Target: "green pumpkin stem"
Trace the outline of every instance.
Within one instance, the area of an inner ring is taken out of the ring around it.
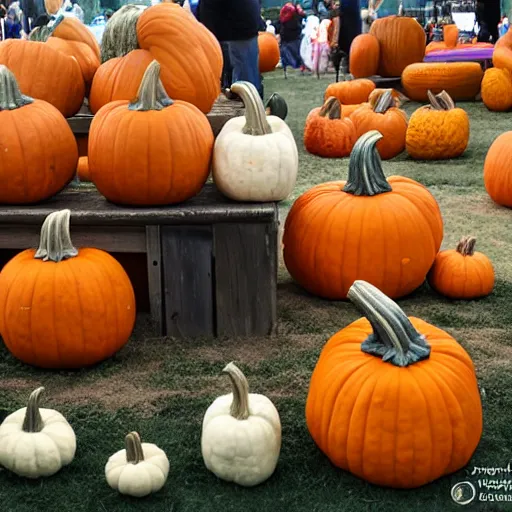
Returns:
[[[393,90],[388,88],[380,97],[376,103],[374,109],[374,113],[385,113],[388,109],[396,106],[396,102],[393,96]]]
[[[319,112],[319,117],[327,117],[331,120],[340,119],[342,118],[342,112],[341,105],[339,101],[336,97],[331,96],[325,101]]]
[[[475,251],[476,238],[472,236],[466,236],[461,239],[458,244],[456,250],[464,256],[473,256]]]
[[[443,90],[440,94],[434,95],[429,89],[427,92],[429,101],[430,103],[430,107],[435,110],[447,111],[455,108],[456,106],[453,100],[449,94]]]
[[[52,34],[53,30],[47,25],[46,25],[36,27],[29,33],[28,38],[31,41],[42,42],[46,42]]]
[[[154,59],[147,68],[143,76],[137,95],[136,99],[129,104],[128,109],[134,111],[159,111],[173,104],[173,102],[166,93],[160,78],[160,64]]]
[[[271,134],[272,130],[269,123],[268,123],[263,103],[255,86],[248,82],[240,81],[235,83],[230,87],[232,92],[240,96],[244,104],[245,110],[245,115],[246,123],[242,131],[245,134],[257,136]]]
[[[348,292],[348,297],[361,313],[365,316],[372,326],[373,332],[361,345],[361,351],[376,356],[381,357],[384,362],[388,362],[396,366],[405,367],[425,359],[429,358],[431,349],[424,336],[416,330],[406,315],[397,304],[374,286],[364,281],[358,280],[351,287]]]
[[[230,411],[231,416],[239,420],[244,420],[248,418],[250,414],[249,407],[249,387],[247,379],[241,370],[231,361],[223,370],[229,377],[231,381],[233,393],[233,399]]]
[[[78,251],[72,244],[70,233],[70,209],[65,209],[60,211],[54,212],[47,216],[42,227],[40,237],[40,244],[33,258],[45,261],[59,262],[74,257],[78,255]]]
[[[376,147],[376,143],[383,137],[381,133],[376,130],[372,130],[361,136],[355,144],[350,156],[348,178],[342,191],[359,196],[371,196],[392,191],[392,189],[386,178],[382,169],[382,165],[380,156]]]
[[[39,405],[40,397],[45,388],[44,387],[40,387],[34,391],[30,394],[28,402],[22,427],[22,431],[29,433],[36,433],[41,431],[44,427],[44,423],[40,414]]]
[[[127,463],[136,464],[144,460],[144,454],[141,441],[140,435],[136,432],[132,432],[126,435],[125,440],[126,457]]]
[[[7,110],[15,110],[29,104],[34,103],[33,99],[22,94],[14,75],[5,65],[0,65],[0,111]]]

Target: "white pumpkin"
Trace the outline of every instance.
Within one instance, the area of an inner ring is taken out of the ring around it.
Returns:
[[[231,119],[224,125],[215,142],[213,156],[213,179],[218,189],[229,198],[239,201],[279,201],[287,198],[294,189],[298,170],[298,150],[291,130],[283,120],[276,116],[266,116],[264,107],[256,88],[249,82],[236,82],[230,89],[242,98],[245,106],[245,115]]]
[[[114,489],[125,495],[136,497],[143,497],[160,490],[166,482],[169,472],[169,462],[165,452],[155,445],[148,443],[141,443],[140,435],[136,432],[130,432],[125,439],[126,448],[117,452],[110,457],[105,467],[105,474],[108,484]]]
[[[76,439],[74,431],[62,414],[54,410],[39,408],[40,395],[45,390],[41,386],[30,395],[27,407],[20,409],[6,417],[0,427],[0,465],[20,476],[31,478],[36,478],[53,475],[66,465],[70,464],[74,458],[76,450]]]
[[[216,399],[207,410],[203,421],[201,445],[203,457],[206,467],[221,479],[234,482],[243,486],[254,486],[268,479],[273,473],[278,461],[281,445],[281,423],[277,409],[267,397],[260,394],[249,394],[247,378],[235,364],[229,363],[223,370],[231,379],[233,392]]]

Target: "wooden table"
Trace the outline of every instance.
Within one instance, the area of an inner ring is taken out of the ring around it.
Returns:
[[[207,116],[213,131],[215,138],[226,122],[233,117],[244,115],[245,110],[243,104],[239,101],[228,100],[225,95],[221,94],[213,106],[212,110]],[[80,112],[75,116],[67,119],[72,130],[75,135],[88,135],[93,116],[85,105]]]
[[[278,210],[276,203],[236,203],[222,196],[212,184],[207,184],[198,196],[180,205],[155,208],[134,208],[117,206],[108,202],[94,189],[67,189],[48,201],[30,207],[0,206],[0,249],[22,249],[38,246],[40,229],[45,217],[53,211],[67,208],[71,210],[72,239],[76,247],[92,246],[111,252],[146,253],[151,314],[157,334],[184,337],[242,336],[267,335],[274,330],[276,319],[277,250]]]

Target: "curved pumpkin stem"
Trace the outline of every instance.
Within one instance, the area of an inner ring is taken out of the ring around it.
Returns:
[[[272,130],[267,120],[263,103],[256,88],[251,82],[240,81],[234,83],[231,87],[232,92],[240,96],[244,104],[246,123],[242,131],[245,134],[257,136],[262,135],[271,134]]]
[[[476,238],[472,236],[466,236],[461,239],[458,244],[456,248],[457,252],[458,252],[464,256],[473,256],[475,251]]]
[[[372,325],[373,333],[361,344],[361,350],[366,353],[381,357],[384,362],[388,362],[396,366],[405,367],[425,359],[429,358],[431,349],[424,336],[417,331],[408,318],[398,305],[374,286],[364,281],[358,280],[350,288],[347,295],[350,300]]]
[[[440,94],[434,95],[429,89],[427,92],[431,108],[435,110],[442,110],[447,111],[455,108],[456,106],[453,100],[449,94],[443,90]]]
[[[373,108],[375,113],[385,113],[388,109],[396,106],[396,101],[393,97],[393,93],[392,89],[386,89],[380,96],[375,104]]]
[[[29,398],[26,410],[25,416],[22,427],[22,432],[32,433],[36,433],[41,431],[44,427],[44,423],[41,416],[39,408],[40,397],[45,388],[44,387],[40,387],[32,392]]]
[[[353,148],[350,156],[348,178],[342,191],[359,196],[371,196],[392,191],[392,187],[388,182],[382,169],[381,159],[375,144],[383,137],[381,133],[376,130],[372,130],[361,136],[357,141]]]
[[[39,247],[35,254],[34,258],[46,261],[59,262],[74,257],[78,255],[78,251],[72,244],[70,233],[70,209],[65,209],[60,211],[54,212],[47,216],[44,222],[41,230]]]
[[[42,42],[46,42],[52,34],[52,29],[46,25],[36,27],[29,33],[28,38],[31,41]]]
[[[231,416],[239,420],[245,420],[250,416],[249,405],[249,387],[247,379],[241,370],[232,362],[223,369],[223,373],[227,373],[231,381],[233,392],[233,399],[230,411]]]
[[[35,101],[31,98],[22,94],[14,75],[5,65],[0,65],[0,111],[7,110],[14,110],[34,102]]]
[[[113,58],[125,56],[131,51],[139,48],[137,33],[137,22],[139,17],[143,11],[139,6],[129,4],[122,7],[114,13],[107,23],[102,37],[101,50],[101,62],[103,63]]]
[[[132,432],[126,435],[125,440],[126,457],[127,463],[136,464],[144,460],[144,455],[140,435],[136,432]]]
[[[340,119],[342,118],[342,113],[341,104],[336,97],[331,96],[325,101],[319,112],[319,117],[327,117],[331,120]]]
[[[148,66],[144,74],[137,94],[137,98],[129,104],[128,109],[135,111],[146,111],[161,110],[173,104],[173,102],[166,93],[160,78],[160,65],[155,59]]]

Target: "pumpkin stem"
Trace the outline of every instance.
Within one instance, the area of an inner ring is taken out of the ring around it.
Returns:
[[[125,56],[131,51],[139,48],[137,33],[137,21],[143,10],[140,6],[128,4],[122,7],[114,13],[107,23],[102,37],[101,50],[101,62],[103,63],[113,58]]]
[[[52,34],[52,29],[47,25],[46,25],[36,27],[29,33],[28,38],[31,41],[42,42],[46,42]]]
[[[389,362],[396,366],[405,367],[430,357],[430,347],[426,341],[425,337],[416,330],[409,319],[397,304],[374,286],[364,281],[356,280],[346,295],[371,324],[373,332],[361,345],[362,352],[381,357],[384,362]]]
[[[272,130],[267,120],[263,103],[255,86],[249,82],[241,81],[234,83],[231,87],[232,92],[240,96],[244,104],[245,110],[245,115],[246,123],[242,131],[245,134],[257,136],[262,135],[271,134]]]
[[[392,191],[392,187],[388,182],[382,169],[382,165],[380,156],[376,147],[376,143],[383,137],[381,133],[376,130],[372,130],[361,136],[355,144],[350,156],[348,178],[342,191],[359,196],[372,196],[378,194]]]
[[[166,93],[160,78],[160,64],[154,59],[147,68],[143,76],[137,95],[136,99],[129,104],[128,109],[134,111],[159,111],[173,104],[173,102]]]
[[[443,90],[440,94],[434,95],[429,89],[427,92],[431,108],[435,110],[442,110],[447,111],[455,108],[455,104],[453,100],[447,92]]]
[[[341,104],[337,98],[331,96],[325,101],[319,112],[319,117],[328,117],[329,120],[341,119],[342,115]]]
[[[65,209],[50,214],[46,217],[41,230],[39,247],[35,254],[34,258],[46,261],[58,262],[78,255],[78,251],[72,244],[70,233],[70,209]]]
[[[36,433],[41,431],[44,427],[44,423],[40,414],[39,405],[40,397],[45,388],[44,387],[40,387],[34,391],[30,394],[28,402],[22,427],[22,431],[29,433]]]
[[[375,104],[374,109],[374,113],[384,113],[390,108],[396,106],[396,102],[393,97],[393,93],[392,89],[388,89],[382,93]]]
[[[131,432],[126,435],[125,439],[126,457],[127,463],[136,464],[144,460],[144,455],[140,435],[136,432]]]
[[[233,393],[233,399],[230,411],[231,416],[239,420],[245,420],[250,416],[249,405],[249,387],[247,379],[241,370],[231,361],[223,370],[224,373],[227,373],[231,381]]]
[[[472,236],[466,236],[461,239],[458,244],[456,248],[457,252],[458,252],[464,256],[473,256],[475,251],[476,238]]]
[[[0,111],[7,110],[14,110],[34,102],[35,101],[31,98],[22,94],[14,75],[5,65],[0,65]]]

